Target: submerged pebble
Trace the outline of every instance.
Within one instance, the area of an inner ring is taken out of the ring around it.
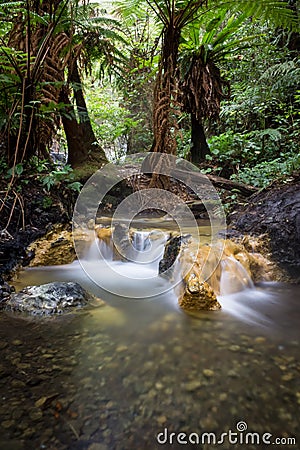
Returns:
[[[162,305],[153,302],[152,316],[145,313],[135,313],[136,304],[128,311],[125,322],[104,321],[106,312],[102,308],[91,318],[83,313],[68,320],[57,318],[50,323],[25,322],[0,316],[0,347],[1,353],[0,376],[0,448],[5,448],[4,443],[14,440],[24,441],[24,448],[104,450],[156,449],[156,436],[166,428],[170,432],[225,432],[231,429],[235,432],[237,422],[244,420],[252,431],[270,431],[275,437],[281,429],[290,437],[298,433],[297,416],[300,403],[298,349],[296,340],[263,332],[229,318],[222,320],[211,315],[195,319],[166,309],[168,327],[150,326],[164,319]],[[279,342],[284,345],[284,349],[278,349]],[[12,344],[18,340],[22,344]],[[224,448],[232,448],[225,443]]]

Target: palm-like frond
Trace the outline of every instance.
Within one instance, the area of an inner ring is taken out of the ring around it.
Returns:
[[[276,27],[281,27],[296,31],[299,31],[300,27],[299,18],[291,8],[289,1],[284,0],[280,1],[266,0],[259,0],[251,1],[247,0],[231,1],[233,0],[225,1],[212,0],[209,4],[213,5],[217,3],[220,7],[225,8],[233,12],[245,14],[249,17],[255,18],[264,21],[268,21]]]

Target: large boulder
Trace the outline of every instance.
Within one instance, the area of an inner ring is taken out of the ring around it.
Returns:
[[[5,310],[25,312],[35,315],[44,315],[59,314],[77,309],[85,306],[92,301],[96,302],[96,298],[90,294],[76,282],[54,282],[36,286],[30,286],[26,287],[19,292],[11,295],[10,299],[6,303]],[[98,304],[102,303],[99,299]]]

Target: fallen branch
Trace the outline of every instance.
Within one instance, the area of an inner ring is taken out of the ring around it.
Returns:
[[[232,190],[234,189],[239,190],[240,193],[246,197],[248,197],[252,195],[257,192],[258,192],[259,189],[255,187],[230,180],[227,179],[222,177],[207,174],[208,179],[211,181],[214,186],[227,190]]]

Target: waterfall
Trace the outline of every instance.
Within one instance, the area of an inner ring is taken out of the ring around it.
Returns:
[[[108,261],[112,261],[113,259],[113,248],[112,243],[108,243],[104,241],[99,241],[98,244],[99,250],[101,255],[101,259],[107,260]]]
[[[142,252],[146,251],[151,246],[151,242],[149,236],[150,236],[150,232],[139,231],[135,231],[133,234],[132,242],[133,246],[137,251]]]
[[[220,291],[220,295],[222,296],[239,292],[245,289],[254,287],[254,285],[251,277],[247,271],[241,263],[233,257],[229,256],[224,258],[221,262],[221,268]]]
[[[168,237],[168,233],[157,230],[148,231],[132,230],[127,245],[127,250],[121,256],[114,248],[114,244],[112,238],[98,239],[97,237],[91,245],[88,253],[85,258],[90,261],[104,260],[110,263],[113,262],[124,264],[129,262],[135,265],[135,270],[137,277],[142,273],[144,269],[158,270],[159,261],[162,259],[166,242]],[[245,289],[255,287],[250,275],[242,264],[232,256],[223,256],[219,264],[220,277],[218,281],[213,282],[213,276],[210,277],[208,281],[216,291],[222,296],[239,292]],[[207,261],[205,258],[205,268],[209,270],[216,265],[216,257],[215,252],[210,252],[207,245],[202,248],[201,254],[207,255]],[[186,255],[181,261],[177,260],[174,265],[173,276],[172,278],[179,282],[187,258],[189,254],[187,250]],[[127,271],[124,266],[123,270]],[[187,262],[191,264],[191,260]],[[199,259],[199,263],[203,262]]]
[[[96,238],[91,242],[91,243],[85,255],[84,255],[83,259],[90,262],[96,262],[100,260],[112,261],[113,259],[113,247],[112,242],[107,242],[107,241]]]
[[[119,295],[138,297],[148,296],[159,291],[162,285],[164,290],[169,284],[169,288],[174,287],[179,284],[184,277],[184,273],[192,269],[200,281],[206,281],[220,297],[226,297],[248,289],[254,291],[254,285],[249,273],[243,264],[234,257],[234,253],[228,255],[228,249],[223,253],[214,251],[214,247],[205,244],[197,250],[198,254],[195,260],[195,250],[193,241],[190,246],[186,247],[181,257],[175,260],[171,277],[163,280],[159,273],[159,264],[163,257],[166,242],[170,233],[159,230],[148,231],[132,229],[115,243],[112,234],[102,232],[103,238],[96,238],[89,248],[88,252],[85,256],[83,265],[87,272],[91,273],[93,279],[98,281],[106,289]]]

